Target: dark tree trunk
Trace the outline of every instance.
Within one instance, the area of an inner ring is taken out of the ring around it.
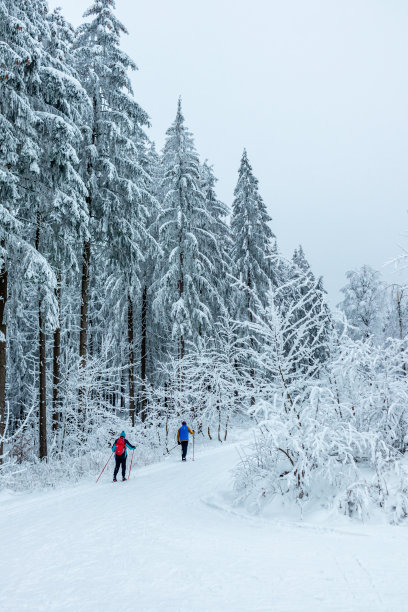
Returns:
[[[44,322],[41,308],[42,304],[40,299],[39,304],[39,316],[38,320],[39,330],[39,363],[40,367],[39,376],[40,387],[39,406],[39,442],[40,446],[39,451],[40,459],[47,458],[47,432],[46,415],[47,417],[46,408],[46,337],[44,329]]]
[[[122,374],[121,377],[120,397],[120,406],[121,410],[124,410],[125,406],[125,391],[126,393],[125,384],[125,374]]]
[[[404,336],[403,331],[403,322],[401,304],[402,296],[401,292],[397,290],[396,296],[397,304],[398,319],[399,323],[400,338],[402,341]],[[407,366],[405,361],[403,358],[403,363],[402,367],[405,377],[407,374]],[[401,352],[404,356],[404,348],[402,345],[401,350]]]
[[[218,405],[217,409],[218,413],[218,441],[222,442],[221,435],[221,408],[219,404]]]
[[[185,345],[184,336],[180,336],[180,358],[181,360],[184,358],[185,354]]]
[[[168,405],[167,388],[168,386],[166,382],[164,384],[164,394],[163,403],[165,414],[167,414],[168,410]],[[166,433],[167,435],[167,432]]]
[[[135,424],[135,395],[134,372],[134,321],[133,304],[132,300],[130,296],[128,296],[128,333],[129,355],[129,412],[133,428]]]
[[[225,427],[224,440],[225,442],[227,439],[228,431],[228,427],[230,415],[229,412],[226,421]]]
[[[80,359],[82,367],[86,367],[88,347],[88,322],[89,300],[90,265],[91,249],[90,241],[85,241],[83,249],[83,260],[81,286],[81,309],[80,332]]]
[[[147,362],[147,286],[144,285],[142,293],[141,325],[141,419],[144,424],[147,414],[146,380]]]
[[[183,252],[180,252],[179,257],[180,272],[179,285],[179,297],[180,299],[183,295],[184,291],[184,280],[183,257]],[[180,336],[179,343],[179,358],[182,359],[184,358],[185,347],[184,338],[183,336]],[[181,243],[181,238],[180,241]]]
[[[248,305],[247,303],[248,309],[248,316],[251,326],[253,322],[253,316],[250,304],[250,293],[252,289],[252,281],[250,271],[248,271]],[[254,388],[255,371],[252,366],[250,369],[250,375],[252,382],[252,388]],[[252,335],[252,331],[251,329],[250,341],[250,345],[252,350],[254,349],[254,339]],[[255,398],[252,394],[250,401],[252,407],[255,403]]]
[[[184,258],[183,253],[184,252],[180,251],[179,258],[180,271],[179,284],[179,297],[182,298],[184,291]],[[183,360],[185,353],[185,340],[182,334],[179,339],[178,356],[180,360]],[[184,369],[180,368],[179,377],[179,389],[180,395],[183,391],[184,387],[184,375],[183,370]],[[178,407],[179,413],[181,415],[180,404]],[[181,245],[181,236],[178,241]]]
[[[89,306],[90,267],[91,255],[91,243],[89,238],[84,242],[83,249],[82,276],[81,281],[81,301],[79,354],[80,358],[80,367],[85,368],[87,364],[88,352]],[[93,164],[92,159],[88,163],[87,169],[88,179],[88,195],[86,199],[89,217],[92,217],[92,193],[91,189],[93,169]],[[96,146],[96,124],[95,124],[97,108],[97,100],[94,95],[93,102],[93,123],[91,140],[92,146]],[[79,402],[78,411],[80,415],[83,408],[83,402],[84,388],[79,388]]]
[[[6,368],[7,364],[6,359],[6,333],[7,331],[5,317],[5,309],[7,301],[7,285],[8,275],[5,261],[4,260],[0,272],[0,464],[1,466],[4,450],[3,437],[5,433],[5,420],[6,398]],[[5,244],[3,241],[1,247],[5,249]]]
[[[40,296],[38,304],[38,318],[39,340],[39,455],[40,459],[47,458],[47,424],[46,419],[47,415],[46,404],[46,339],[45,328],[42,309],[42,300]],[[39,252],[41,226],[41,214],[37,212],[37,221],[36,232],[35,249]]]
[[[80,330],[80,344],[79,348],[80,360],[80,368],[85,369],[87,364],[88,352],[88,338],[89,320],[88,316],[89,308],[89,295],[90,273],[90,268],[91,248],[90,241],[86,241],[84,244],[83,253],[82,276],[81,283],[81,307]],[[84,400],[85,390],[82,384],[80,385],[78,395],[78,413],[84,420]]]
[[[60,399],[59,395],[60,373],[61,338],[61,278],[58,274],[58,284],[55,293],[58,306],[58,325],[54,332],[53,353],[53,414],[52,427],[53,431],[57,431],[60,418]]]

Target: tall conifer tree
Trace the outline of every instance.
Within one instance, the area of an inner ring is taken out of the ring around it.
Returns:
[[[254,313],[258,313],[266,306],[269,288],[272,280],[272,240],[274,236],[268,224],[271,220],[268,214],[258,188],[258,181],[255,177],[248,159],[246,150],[244,150],[238,174],[238,181],[234,193],[231,226],[233,239],[232,258],[235,277],[234,307],[235,315],[242,323],[243,332],[247,337],[252,350],[256,350],[254,333],[251,327],[254,321]],[[255,369],[251,363],[249,374],[252,381],[255,376]],[[251,404],[255,401],[252,395]]]
[[[84,180],[88,190],[87,202],[89,214],[92,219],[91,228],[91,237],[84,241],[81,290],[80,345],[80,358],[82,365],[86,365],[88,350],[90,279],[93,248],[102,243],[106,249],[104,255],[110,264],[119,258],[122,263],[126,260],[125,266],[132,274],[132,283],[136,282],[134,262],[142,259],[139,237],[144,230],[147,203],[146,177],[140,162],[140,149],[146,139],[142,126],[148,125],[148,117],[134,99],[128,71],[136,69],[136,65],[119,47],[121,34],[127,33],[126,27],[115,17],[115,0],[97,0],[83,15],[93,19],[79,27],[75,48],[76,66],[92,103],[90,125],[86,135],[86,148],[82,164]],[[133,289],[129,294],[129,317],[133,320],[131,312],[133,296]]]
[[[237,282],[237,313],[240,320],[253,322],[252,314],[257,308],[258,300],[264,308],[267,302],[267,295],[272,277],[272,240],[274,236],[269,224],[271,220],[267,212],[266,207],[259,193],[258,182],[254,175],[245,149],[244,150],[239,170],[238,182],[234,192],[231,226],[233,239],[232,258]]]
[[[157,290],[154,303],[156,311],[163,320],[167,321],[177,348],[175,352],[181,359],[185,354],[187,342],[199,342],[202,334],[209,333],[213,325],[212,303],[220,298],[215,280],[217,239],[213,232],[213,220],[206,206],[206,199],[200,184],[200,162],[194,146],[193,137],[186,127],[179,99],[175,121],[168,130],[162,161],[164,173],[161,190],[163,212],[159,215],[159,239],[163,254],[158,274]]]

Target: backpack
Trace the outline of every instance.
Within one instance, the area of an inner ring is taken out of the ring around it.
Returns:
[[[124,438],[120,437],[116,442],[116,449],[115,451],[116,455],[123,455],[125,451],[125,442],[126,442]]]

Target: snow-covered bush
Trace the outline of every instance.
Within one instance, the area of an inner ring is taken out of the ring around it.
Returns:
[[[403,518],[407,502],[408,473],[404,467],[400,453],[385,443],[378,432],[360,432],[349,421],[331,418],[321,407],[318,413],[310,406],[302,411],[302,426],[298,424],[296,417],[283,418],[264,405],[261,410],[267,418],[259,422],[253,445],[242,457],[235,475],[236,498],[238,503],[248,503],[259,510],[274,497],[283,496],[286,501],[306,506],[309,501],[317,501],[327,508],[337,506],[342,513],[364,519],[376,507],[384,509],[394,523]]]
[[[269,317],[259,318],[257,332],[264,340],[258,362],[271,381],[263,390],[251,412],[258,424],[254,443],[243,456],[235,474],[236,499],[259,508],[277,495],[305,507],[309,501],[317,500],[326,507],[335,506],[346,515],[364,518],[376,507],[385,511],[391,522],[398,522],[406,515],[408,476],[403,459],[408,434],[408,381],[405,371],[405,342],[393,339],[380,346],[371,339],[352,340],[345,334],[338,336],[334,324],[329,342],[330,356],[323,365],[317,364],[310,359],[310,343],[307,336],[317,314],[310,312],[297,320],[293,318],[293,309],[284,305],[276,308],[276,296],[270,295]],[[302,299],[309,300],[307,293]]]

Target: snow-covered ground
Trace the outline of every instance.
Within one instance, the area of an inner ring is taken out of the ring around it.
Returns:
[[[281,517],[279,521],[247,516],[226,503],[231,485],[231,470],[238,461],[237,442],[203,448],[196,453],[196,460],[181,464],[176,450],[164,463],[139,469],[134,467],[130,482],[111,484],[111,465],[98,484],[93,481],[71,488],[33,494],[3,494],[0,498],[0,608],[2,612],[45,611],[101,612],[119,610],[170,612],[228,611],[241,612],[269,611],[274,612],[379,612],[408,610],[408,590],[407,569],[408,532],[406,528],[381,525],[363,525],[344,520],[341,525],[306,524]]]

